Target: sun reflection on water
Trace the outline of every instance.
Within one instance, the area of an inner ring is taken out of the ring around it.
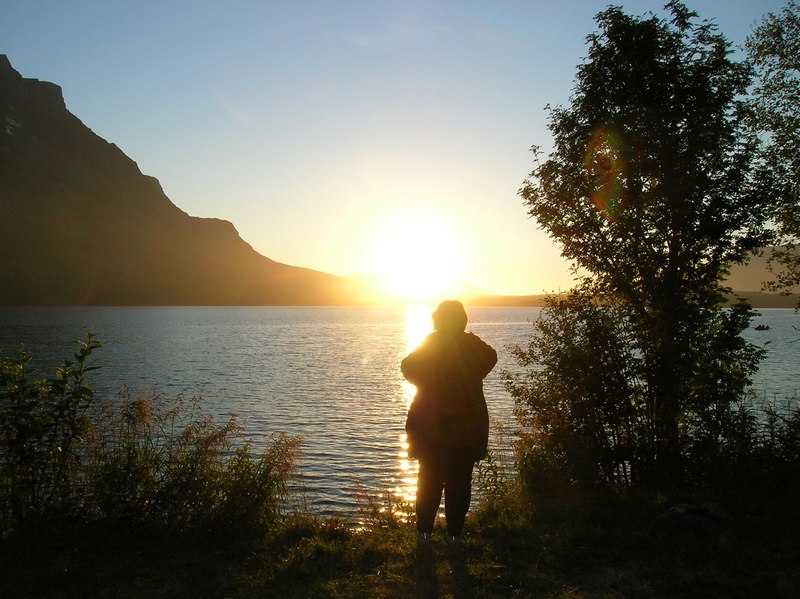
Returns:
[[[411,352],[432,330],[432,307],[425,305],[415,305],[407,307],[406,314],[405,335],[406,333],[406,349],[407,353]]]
[[[410,353],[432,330],[431,307],[423,305],[416,305],[407,307],[405,325],[406,347],[406,354]],[[402,433],[399,438],[400,451],[398,452],[399,468],[401,473],[400,487],[395,490],[396,494],[404,501],[414,503],[416,494],[418,462],[409,458],[407,454],[408,448],[408,441],[406,433]],[[404,380],[402,386],[404,400],[407,407],[411,405],[416,391],[415,386]]]

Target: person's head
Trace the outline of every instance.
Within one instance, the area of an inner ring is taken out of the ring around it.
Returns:
[[[461,302],[454,300],[447,300],[440,303],[436,310],[432,315],[434,330],[439,331],[465,331],[467,323],[467,314]]]

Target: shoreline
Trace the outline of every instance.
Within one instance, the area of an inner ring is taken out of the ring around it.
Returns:
[[[742,298],[749,302],[754,309],[768,309],[772,308],[787,309],[795,309],[800,301],[800,295],[796,294],[785,295],[755,291],[733,291],[728,297],[728,305],[732,304],[735,298]],[[542,294],[538,295],[518,296],[484,296],[465,301],[469,306],[481,307],[545,307],[547,297],[553,294]]]
[[[116,307],[174,307],[178,308],[199,307],[209,308],[214,307],[224,308],[241,307],[297,307],[302,308],[321,307],[353,307],[360,308],[401,306],[412,305],[415,302],[361,303],[354,302],[337,304],[199,304],[147,304],[143,303],[129,304],[48,304],[44,303],[24,304],[0,304],[0,308],[93,308]],[[462,301],[467,307],[506,307],[510,308],[529,307],[546,307],[547,298],[555,294],[533,294],[516,296],[500,295],[487,295],[471,297],[465,297]],[[800,294],[785,295],[755,291],[733,291],[728,296],[728,305],[732,304],[735,298],[746,299],[754,309],[795,309],[800,303]]]

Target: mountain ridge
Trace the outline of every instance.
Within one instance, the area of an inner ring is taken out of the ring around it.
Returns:
[[[142,173],[137,164],[115,145],[98,136],[67,109],[59,85],[23,77],[13,68],[6,55],[0,55],[0,208],[5,215],[0,224],[0,305],[317,305],[363,303],[368,295],[364,288],[343,278],[306,268],[286,265],[259,254],[240,237],[232,223],[219,219],[190,216],[169,200],[157,179]]]

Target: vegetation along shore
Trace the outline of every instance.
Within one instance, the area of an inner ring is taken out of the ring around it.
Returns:
[[[95,396],[85,377],[99,343],[92,336],[80,344],[75,360],[42,379],[28,371],[30,356],[23,352],[4,358],[0,372],[0,390],[3,394],[0,513],[2,526],[0,592],[5,597],[602,597],[794,597],[800,587],[797,501],[800,497],[800,412],[759,420],[751,413],[704,483],[666,490],[575,485],[554,465],[539,464],[535,475],[489,460],[481,464],[475,482],[480,504],[469,517],[464,544],[456,551],[445,545],[443,529],[437,526],[431,548],[417,548],[412,506],[376,489],[353,498],[359,508],[348,517],[325,517],[299,509],[288,484],[302,448],[300,439],[278,437],[262,454],[253,452],[236,421],[221,422],[203,413],[200,401],[166,400],[157,394],[111,402]]]

